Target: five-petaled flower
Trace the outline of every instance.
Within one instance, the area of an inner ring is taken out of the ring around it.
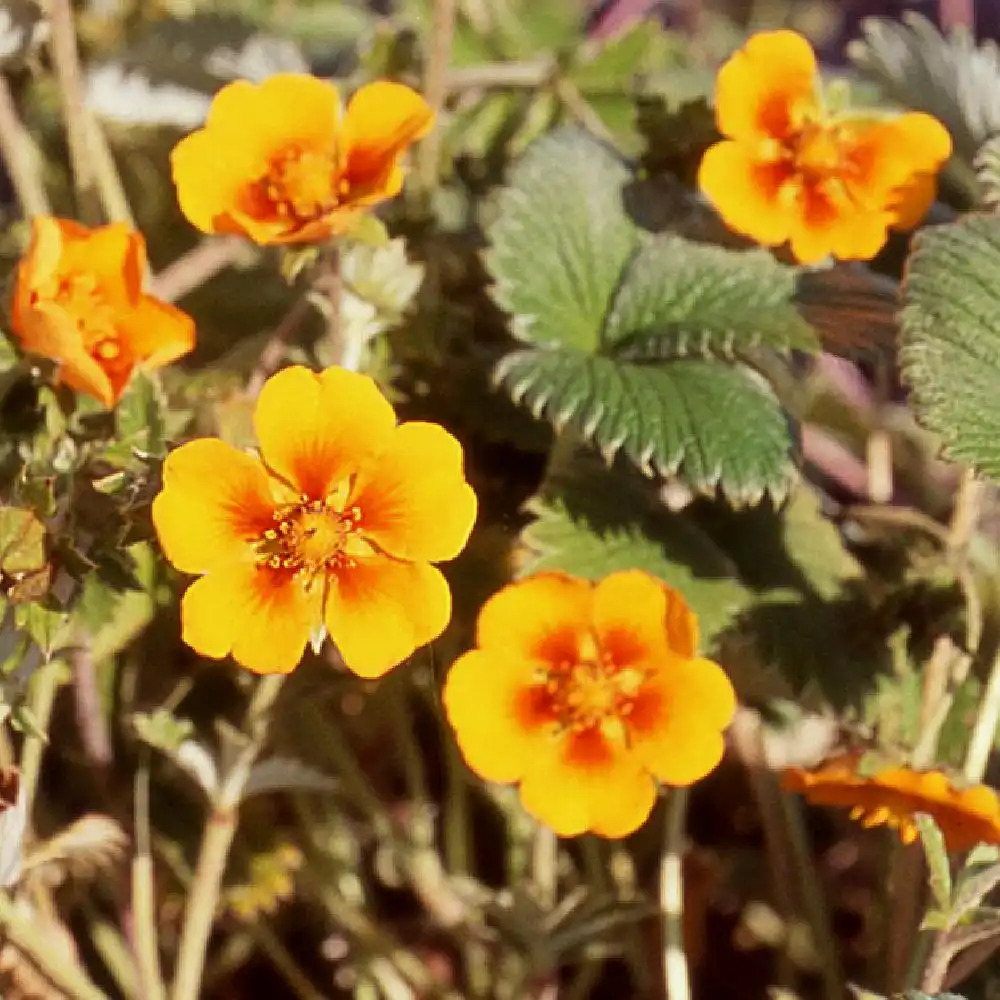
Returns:
[[[399,194],[404,179],[400,159],[411,144],[429,131],[435,116],[423,97],[401,84],[381,80],[359,88],[342,113],[337,87],[307,74],[277,74],[258,85],[242,80],[228,84],[215,96],[204,127],[181,140],[172,153],[172,169],[180,208],[191,223],[205,233],[243,234],[259,244],[288,244],[321,241],[347,231],[362,211]]]
[[[917,771],[901,766],[886,767],[867,777],[858,771],[858,754],[845,754],[812,771],[792,767],[784,773],[783,784],[786,789],[801,793],[813,804],[848,808],[852,819],[859,820],[866,828],[885,824],[896,830],[904,843],[912,843],[918,836],[915,814],[926,813],[933,817],[943,834],[948,851],[964,851],[981,842],[1000,844],[1000,801],[992,788],[982,785],[959,788],[941,771]]]
[[[166,556],[179,571],[203,575],[187,589],[181,604],[183,639],[200,654],[217,659],[229,655],[254,672],[290,672],[300,661],[307,643],[325,627],[349,669],[364,677],[378,677],[441,634],[451,617],[451,594],[442,573],[430,563],[454,558],[464,547],[476,516],[476,497],[464,478],[460,444],[439,425],[414,421],[397,425],[393,409],[370,378],[334,366],[319,374],[293,366],[267,380],[253,414],[260,457],[211,438],[194,440],[173,451],[164,463],[164,487],[153,503],[153,521]]]
[[[142,235],[119,223],[89,229],[75,222],[46,216],[33,219],[31,243],[18,268],[11,313],[12,331],[26,351],[58,362],[58,378],[77,390],[95,397],[109,407],[119,400],[135,367],[158,368],[190,352],[195,344],[195,325],[187,314],[141,291],[147,255]]]
[[[623,837],[643,824],[655,803],[656,779],[673,786],[687,786],[714,770],[723,753],[722,733],[736,709],[732,684],[718,665],[696,656],[697,622],[680,595],[653,577],[637,570],[614,573],[596,584],[558,573],[542,573],[506,587],[485,602],[477,623],[476,648],[459,657],[450,670],[444,689],[444,705],[464,757],[470,768],[489,781],[520,783],[521,802],[530,813],[564,837],[591,831],[609,837]]]
[[[911,230],[925,214],[936,194],[936,174],[951,154],[951,139],[942,124],[925,113],[909,113],[887,118],[828,111],[819,88],[816,56],[807,41],[796,33],[784,30],[757,34],[722,67],[716,81],[715,106],[717,124],[725,139],[706,151],[699,170],[699,187],[731,228],[769,247],[789,242],[792,254],[802,263],[815,263],[829,255],[844,259],[871,259],[886,244],[889,229]]]

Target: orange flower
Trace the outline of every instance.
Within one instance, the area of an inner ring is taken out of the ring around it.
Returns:
[[[539,574],[504,588],[487,601],[478,618],[476,647],[453,664],[444,687],[444,706],[468,766],[487,781],[518,782],[525,809],[564,837],[591,831],[609,837],[622,837],[638,828],[649,815],[655,800],[655,778],[670,785],[687,786],[714,770],[723,753],[722,733],[735,711],[734,689],[717,664],[696,657],[697,622],[679,594],[640,570],[614,573],[597,584],[557,573]]]
[[[195,324],[184,312],[141,292],[147,253],[142,235],[119,223],[90,229],[71,221],[48,217],[33,219],[31,243],[18,268],[11,316],[13,332],[26,351],[59,362],[59,377],[74,389],[95,397],[109,407],[118,401],[135,367],[158,368],[191,351],[195,342]]]
[[[722,67],[717,77],[715,98],[717,126],[726,138],[706,151],[699,170],[699,187],[731,228],[769,247],[789,242],[792,254],[802,263],[815,263],[830,254],[842,259],[872,259],[885,244],[889,228],[910,229],[920,221],[936,195],[936,173],[951,154],[951,140],[945,128],[928,114],[910,113],[888,119],[834,114],[826,109],[819,87],[817,61],[808,41],[791,30],[757,34]]]
[[[202,655],[219,659],[231,654],[236,661],[257,673],[288,673],[299,663],[307,642],[321,636],[324,624],[350,670],[364,677],[379,677],[443,631],[450,619],[451,595],[443,575],[429,563],[454,558],[463,548],[476,516],[476,497],[463,478],[463,455],[459,443],[438,425],[413,421],[397,426],[393,409],[370,378],[335,367],[318,374],[293,366],[267,380],[253,414],[261,457],[244,453],[217,439],[198,439],[173,451],[164,464],[164,488],[153,502],[153,521],[167,559],[182,572],[202,575],[185,593],[181,607],[183,640]]]
[[[931,815],[939,826],[950,851],[964,851],[981,842],[1000,843],[1000,803],[995,792],[987,786],[979,785],[962,789],[954,786],[942,771],[917,771],[904,767],[890,767],[867,777],[858,773],[858,754],[850,754],[835,759],[813,771],[791,768],[784,773],[783,784],[787,790],[803,793],[810,803],[850,808],[852,818],[869,827],[885,824],[898,831],[903,843],[910,844],[918,837],[915,815],[920,812]]]
[[[172,151],[172,170],[181,209],[192,224],[205,233],[243,234],[259,244],[284,244],[320,241],[347,231],[361,211],[399,194],[404,177],[399,161],[408,147],[432,128],[434,113],[421,96],[402,84],[380,81],[362,87],[353,95],[342,115],[338,90],[332,85],[308,74],[278,74],[257,85],[242,80],[226,85],[214,98],[205,126],[182,140]]]

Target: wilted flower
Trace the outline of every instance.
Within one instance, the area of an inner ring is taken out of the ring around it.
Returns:
[[[591,831],[610,837],[626,836],[646,820],[656,799],[655,779],[674,786],[687,786],[714,770],[723,753],[722,733],[736,709],[733,688],[720,666],[696,656],[697,622],[681,596],[658,580],[638,570],[612,574],[597,584],[565,575],[545,572],[508,586],[485,602],[477,623],[476,648],[460,657],[451,668],[444,690],[444,704],[465,760],[483,779],[519,783],[523,807],[563,837]]]
[[[18,268],[12,308],[12,330],[25,350],[59,363],[58,376],[70,386],[111,406],[120,398],[135,367],[157,368],[191,352],[195,342],[195,326],[189,315],[141,291],[147,255],[142,235],[119,223],[90,229],[71,221],[49,217],[33,219],[31,243]]]
[[[915,814],[924,813],[931,815],[941,830],[949,851],[964,851],[981,842],[1000,843],[1000,802],[992,789],[983,784],[959,789],[940,771],[916,771],[906,767],[889,767],[867,777],[858,772],[858,755],[850,754],[833,760],[814,770],[792,768],[784,772],[783,784],[786,789],[801,793],[813,804],[849,808],[851,817],[867,828],[885,824],[896,830],[904,843],[912,843],[918,836]]]
[[[830,254],[841,259],[871,259],[885,244],[890,228],[906,230],[918,224],[936,195],[936,174],[951,154],[951,140],[943,125],[928,114],[909,113],[889,118],[834,112],[827,108],[819,88],[817,60],[807,40],[790,30],[758,33],[722,67],[717,77],[715,99],[717,126],[726,138],[706,151],[699,170],[699,186],[730,227],[768,247],[790,242],[791,253],[802,263],[815,263]]]
[[[431,129],[434,113],[421,96],[402,84],[380,81],[359,88],[342,112],[337,88],[309,74],[278,74],[257,85],[241,79],[224,87],[214,98],[205,126],[182,140],[172,152],[172,166],[180,207],[192,224],[205,233],[243,234],[259,244],[287,244],[320,241],[348,230],[360,212],[399,193],[404,178],[400,160],[409,146]]]
[[[184,641],[202,655],[219,659],[231,653],[236,661],[258,673],[287,672],[296,667],[310,638],[320,635],[324,624],[349,669],[364,677],[379,677],[443,631],[450,619],[451,599],[447,582],[431,562],[451,559],[463,549],[476,516],[476,497],[463,476],[463,454],[459,443],[439,425],[420,422],[397,424],[393,410],[371,378],[335,367],[318,374],[299,366],[281,371],[265,383],[253,416],[261,456],[244,453],[217,439],[199,439],[179,447],[164,462],[164,487],[153,503],[153,521],[166,557],[182,572],[204,575],[185,592],[181,610]]]

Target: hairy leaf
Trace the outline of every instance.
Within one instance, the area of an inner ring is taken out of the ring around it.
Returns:
[[[917,813],[916,818],[919,835],[924,849],[929,875],[929,884],[934,901],[939,910],[946,913],[951,906],[952,884],[950,865],[944,837],[933,817],[925,813]]]
[[[815,334],[791,302],[795,289],[796,271],[776,262],[771,254],[762,250],[735,252],[707,244],[693,242],[669,233],[650,240],[629,263],[609,314],[604,333],[605,347],[617,355],[640,359],[669,358],[694,353],[740,356],[762,346],[781,351],[792,349],[814,352],[819,350]]]
[[[1000,477],[1000,216],[969,216],[953,224],[926,230],[917,237],[904,284],[901,361],[904,377],[911,384],[918,413],[930,428],[941,434],[951,457],[970,463],[991,477]]]
[[[982,191],[981,196],[983,204],[987,206],[997,206],[1000,202],[1000,135],[994,135],[982,145],[976,155],[974,164]]]
[[[958,155],[971,162],[982,143],[1000,128],[1000,51],[992,41],[978,47],[967,31],[954,31],[947,40],[929,20],[915,13],[903,14],[902,22],[877,17],[866,21],[863,29],[864,37],[850,47],[849,54],[857,66],[880,85],[886,94],[903,105],[928,112],[940,120],[952,135]]]
[[[589,356],[573,350],[524,350],[507,355],[497,367],[496,376],[513,397],[539,416],[543,415],[559,430],[569,427],[598,447],[607,462],[621,451],[646,474],[680,475],[694,490],[708,494],[719,487],[733,503],[755,503],[766,493],[783,497],[793,479],[792,444],[788,421],[769,388],[743,368],[697,359],[685,359],[654,367]]]
[[[498,198],[496,219],[487,230],[491,245],[485,259],[495,282],[493,294],[498,304],[512,315],[515,335],[528,342],[593,350],[598,346],[605,317],[623,269],[638,243],[638,233],[622,207],[622,188],[631,175],[625,163],[613,151],[579,129],[565,127],[535,141],[511,172],[509,183]]]

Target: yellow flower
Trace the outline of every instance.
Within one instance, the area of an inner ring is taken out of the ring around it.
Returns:
[[[342,114],[338,88],[309,74],[277,74],[258,85],[242,80],[227,85],[215,96],[205,126],[182,140],[173,150],[171,161],[179,204],[188,221],[205,233],[243,234],[258,244],[289,244],[321,241],[348,230],[361,212],[400,193],[404,179],[400,159],[411,144],[426,134],[433,125],[433,111],[422,97],[404,85],[380,80],[359,88]]]
[[[608,837],[622,837],[640,827],[654,806],[657,780],[676,786],[687,786],[714,770],[723,753],[723,733],[735,710],[734,690],[720,666],[696,656],[697,622],[681,596],[660,581],[638,570],[612,574],[597,584],[557,573],[539,574],[504,588],[485,603],[477,623],[476,648],[460,657],[451,668],[444,689],[444,706],[468,766],[486,780],[519,783],[523,807],[561,836],[573,836],[589,830]]]
[[[726,138],[706,151],[699,170],[699,187],[731,228],[769,247],[789,242],[792,254],[802,263],[814,263],[830,255],[843,259],[871,259],[885,244],[890,228],[909,230],[921,220],[936,195],[936,174],[951,154],[951,140],[944,126],[928,114],[910,113],[884,120],[828,112],[819,91],[817,60],[807,40],[790,30],[756,34],[719,70],[715,96],[717,126]]]
[[[463,454],[459,443],[439,425],[415,421],[397,425],[393,409],[370,378],[335,367],[319,374],[293,366],[267,380],[253,415],[261,456],[244,453],[217,439],[199,439],[179,447],[164,462],[163,489],[153,502],[153,521],[167,559],[182,572],[202,575],[186,590],[181,607],[184,641],[202,655],[219,659],[231,654],[237,662],[258,673],[289,672],[299,663],[308,641],[324,624],[349,669],[364,677],[378,677],[441,634],[451,617],[451,595],[443,575],[430,563],[454,558],[464,547],[476,517],[476,497],[463,476]]]
[[[835,759],[812,771],[792,767],[784,773],[783,784],[786,789],[803,794],[810,803],[850,808],[852,817],[866,827],[887,825],[896,830],[904,843],[912,843],[918,836],[915,815],[920,812],[931,815],[939,826],[950,851],[964,851],[979,843],[1000,843],[1000,803],[993,789],[983,785],[958,789],[942,771],[915,771],[906,767],[889,767],[867,778],[857,772],[858,754],[850,754]]]
[[[191,351],[195,343],[195,325],[187,314],[141,291],[146,262],[145,242],[141,234],[118,223],[90,229],[74,222],[46,216],[33,219],[31,243],[18,268],[12,308],[12,329],[24,350],[57,362],[59,378],[74,389],[97,398],[109,408],[119,400],[136,366],[159,368]]]

